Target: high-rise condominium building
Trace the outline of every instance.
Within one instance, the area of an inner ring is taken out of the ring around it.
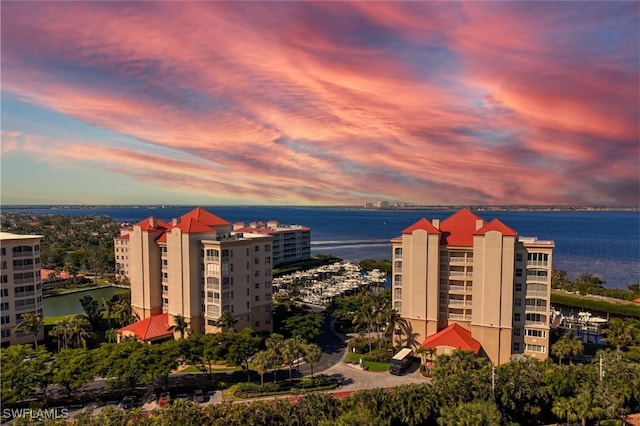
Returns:
[[[487,222],[469,210],[463,209],[441,221],[422,219],[402,231],[401,236],[392,240],[393,272],[392,295],[394,307],[410,324],[418,342],[424,341],[423,346],[436,345],[439,353],[446,353],[457,346],[456,341],[462,342],[460,346],[481,351],[495,364],[507,363],[513,355],[522,354],[542,359],[548,358],[549,348],[549,323],[553,241],[541,241],[534,237],[523,237],[497,219]],[[440,338],[443,333],[449,337]]]
[[[134,312],[139,316],[142,325],[133,325],[121,330],[129,331],[141,338],[152,340],[156,337],[166,337],[166,330],[162,327],[173,325],[175,316],[183,315],[194,333],[216,332],[221,330],[215,324],[225,310],[231,312],[237,321],[234,327],[239,330],[249,326],[256,331],[271,331],[272,275],[272,237],[265,235],[246,235],[232,232],[232,225],[227,221],[201,208],[197,208],[168,223],[152,217],[148,218],[124,231],[116,245],[116,256],[126,255],[131,286],[131,302]],[[144,335],[152,324],[158,331],[153,335]]]
[[[272,237],[272,261],[274,266],[282,265],[289,262],[293,262],[310,259],[311,253],[311,229],[302,225],[293,225],[281,224],[275,220],[271,220],[266,223],[262,222],[252,222],[247,226],[243,222],[234,223],[234,232],[240,232],[246,235],[253,234],[265,234]]]
[[[22,322],[22,315],[29,312],[42,314],[42,289],[40,255],[40,243],[42,236],[36,235],[22,235],[0,232],[1,267],[0,286],[1,345],[6,346],[12,344],[29,344],[34,342],[34,336],[28,333],[14,332],[14,328]],[[39,341],[44,338],[44,330],[41,330],[37,337]]]

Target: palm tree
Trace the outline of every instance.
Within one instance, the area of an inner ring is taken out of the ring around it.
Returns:
[[[606,336],[605,339],[608,343],[616,346],[616,350],[617,358],[620,359],[622,350],[633,343],[637,338],[639,331],[637,325],[630,321],[626,321],[618,318],[611,318],[608,328],[603,330],[603,334]]]
[[[229,311],[224,311],[219,319],[214,321],[214,325],[223,329],[227,329],[229,332],[236,333],[235,324],[239,321],[234,318],[232,313]]]
[[[322,352],[321,348],[317,344],[311,343],[309,344],[305,344],[303,348],[304,360],[310,364],[311,372],[312,379],[314,376],[313,368],[313,364],[319,362],[320,358],[321,358]]]
[[[273,360],[273,363],[279,366],[282,364],[283,360],[282,350],[283,346],[284,338],[281,334],[273,333],[265,341],[265,345]],[[274,371],[274,384],[277,378],[276,371]]]
[[[292,338],[284,340],[283,344],[281,348],[281,353],[284,359],[284,362],[288,365],[289,369],[289,379],[293,378],[292,377],[292,370],[293,364],[299,352],[298,343],[297,339]]]
[[[92,327],[90,322],[85,315],[80,314],[74,316],[70,319],[71,333],[70,339],[75,339],[75,347],[79,347],[81,346],[85,348],[87,347],[87,339],[93,336],[91,332]]]
[[[560,397],[554,401],[551,410],[552,413],[560,419],[566,419],[567,423],[571,423],[579,419],[574,409],[574,398]]]
[[[105,333],[105,337],[107,342],[110,343],[115,343],[117,340],[117,330],[113,328],[109,328]]]
[[[113,312],[118,318],[118,322],[121,327],[123,327],[129,324],[135,320],[138,317],[133,313],[130,300],[125,297],[118,300],[113,308]]]
[[[168,331],[177,332],[180,334],[180,339],[184,339],[185,332],[191,333],[191,329],[189,328],[189,324],[186,320],[184,316],[180,315],[176,315],[174,318],[174,324],[168,327]]]
[[[15,327],[14,330],[16,332],[22,332],[34,335],[34,342],[36,349],[38,346],[38,335],[40,331],[44,326],[44,319],[42,314],[37,314],[34,312],[29,312],[22,315],[22,322]]]
[[[67,349],[69,345],[72,333],[72,325],[69,318],[63,318],[55,323],[55,327],[49,334],[58,339],[58,351],[60,351],[60,346],[61,340],[65,349]]]
[[[555,343],[552,346],[551,351],[553,355],[559,357],[559,362],[560,366],[564,357],[569,357],[571,363],[573,357],[577,356],[583,353],[584,347],[583,343],[576,337],[568,333],[566,333]]]
[[[102,304],[106,313],[107,317],[107,321],[109,325],[110,328],[111,326],[111,315],[113,310],[115,306],[115,301],[112,297],[112,299],[108,299],[102,298]]]
[[[264,385],[264,375],[268,368],[272,367],[273,359],[272,355],[267,351],[261,351],[254,355],[252,362],[254,366],[257,370],[260,375],[261,379],[261,385]]]
[[[368,338],[369,351],[370,353],[372,349],[371,338],[371,329],[375,322],[375,315],[373,307],[371,298],[368,294],[363,292],[360,296],[361,305],[360,310],[355,313],[352,321],[355,326],[355,330],[366,330]]]

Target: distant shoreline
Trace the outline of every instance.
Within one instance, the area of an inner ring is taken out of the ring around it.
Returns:
[[[412,205],[381,207],[366,207],[358,205],[300,205],[296,206],[288,205],[213,205],[203,207],[241,207],[250,208],[254,207],[291,208],[314,208],[376,210],[392,211],[397,210],[423,210],[442,211],[457,210],[465,207],[475,211],[640,211],[640,206],[624,206],[550,205]],[[117,209],[130,208],[156,209],[194,207],[194,205],[153,205],[122,205],[116,204],[112,205],[54,204],[39,205],[31,204],[23,205],[3,205],[1,209],[13,210],[36,209],[61,210],[84,209]]]

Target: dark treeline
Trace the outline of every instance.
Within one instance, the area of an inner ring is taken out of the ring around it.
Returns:
[[[36,215],[28,213],[3,213],[0,217],[0,229],[5,232],[20,234],[34,234],[43,236],[41,244],[41,263],[43,268],[68,272],[72,275],[81,271],[89,271],[97,275],[115,271],[115,267],[113,239],[120,234],[119,225],[109,217],[91,215],[85,216],[53,215]]]
[[[631,362],[619,357],[613,352],[601,352],[594,363],[557,365],[552,362],[524,358],[494,368],[486,359],[473,356],[470,352],[457,351],[452,354],[438,357],[431,372],[431,381],[425,384],[400,386],[392,389],[373,389],[354,392],[349,396],[338,398],[325,393],[313,393],[294,401],[284,398],[274,400],[212,405],[204,408],[185,400],[178,400],[171,406],[149,413],[143,413],[141,409],[125,410],[106,408],[94,417],[81,412],[70,424],[79,425],[293,425],[504,425],[539,425],[559,422],[591,424],[604,419],[615,419],[622,415],[640,410],[640,364]],[[49,420],[43,424],[63,424],[62,421]],[[111,359],[123,356],[124,346]],[[136,358],[136,365],[148,360]],[[145,350],[151,352],[155,349],[151,346]]]
[[[567,276],[567,272],[563,270],[553,270],[552,277],[552,288],[571,292],[575,292],[584,295],[589,294],[609,297],[626,300],[633,300],[640,297],[640,284],[636,283],[629,285],[627,289],[606,288],[605,285],[607,283],[598,276],[590,274],[581,274],[573,280],[569,280]]]

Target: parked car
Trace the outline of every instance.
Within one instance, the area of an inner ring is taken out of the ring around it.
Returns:
[[[136,399],[132,396],[125,396],[122,400],[120,406],[123,409],[128,409],[132,408],[135,400]]]
[[[194,401],[200,403],[204,402],[204,394],[202,389],[196,389],[194,393]]]

